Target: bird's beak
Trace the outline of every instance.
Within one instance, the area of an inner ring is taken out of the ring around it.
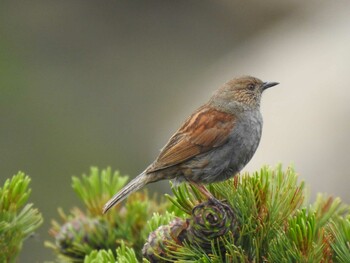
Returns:
[[[262,89],[263,91],[271,87],[275,86],[279,84],[278,82],[264,82],[262,86]]]

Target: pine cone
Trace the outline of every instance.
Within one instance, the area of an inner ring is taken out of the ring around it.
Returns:
[[[150,234],[147,241],[144,246],[142,250],[143,256],[148,259],[151,263],[158,262],[171,262],[173,261],[168,261],[165,259],[169,259],[172,257],[168,252],[173,252],[177,250],[177,245],[181,245],[184,240],[186,234],[186,230],[188,226],[187,222],[179,218],[177,218],[168,224],[170,225],[161,226]]]
[[[187,236],[187,238],[191,244],[198,244],[204,251],[209,252],[211,251],[211,241],[216,239],[227,234],[229,231],[233,231],[234,223],[235,222],[234,215],[232,210],[227,204],[220,202],[216,200],[210,200],[200,204],[193,208],[192,213],[192,217],[189,221],[189,226]],[[222,249],[224,250],[224,246]]]
[[[233,230],[235,220],[232,209],[227,204],[215,200],[211,200],[200,204],[193,208],[191,218],[185,221],[179,218],[177,218],[168,225],[160,227],[150,234],[146,243],[143,248],[143,256],[148,259],[151,263],[156,262],[172,262],[171,259],[173,257],[174,253],[183,243],[186,240],[189,244],[201,247],[205,252],[210,253],[211,251],[211,242]],[[222,247],[222,251],[226,248]]]
[[[71,257],[76,259],[80,259],[85,257],[85,252],[78,248],[82,244],[86,244],[93,249],[97,249],[101,247],[100,240],[98,240],[100,236],[108,235],[106,228],[98,219],[92,219],[84,216],[80,216],[69,221],[62,225],[59,231],[55,236],[56,245],[59,249],[60,253],[66,256]]]

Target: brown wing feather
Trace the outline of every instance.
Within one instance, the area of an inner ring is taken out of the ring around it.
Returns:
[[[190,116],[180,129],[174,134],[164,148],[162,149],[160,154],[154,163],[147,169],[147,173],[159,170],[181,163],[194,157],[195,156],[208,151],[213,148],[220,146],[226,142],[236,120],[234,115],[211,108],[207,106],[203,106]]]

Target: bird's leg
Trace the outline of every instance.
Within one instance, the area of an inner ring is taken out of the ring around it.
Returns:
[[[190,183],[195,186],[204,196],[208,198],[208,200],[209,200],[215,203],[221,203],[218,199],[214,197],[204,185],[193,182]]]
[[[193,182],[189,182],[193,185],[205,196],[209,199],[211,199],[215,198],[204,185]]]
[[[189,182],[193,185],[206,197],[207,197],[209,202],[211,202],[215,205],[220,206],[224,206],[226,207],[227,205],[219,200],[215,197],[209,191],[204,185],[193,182]]]

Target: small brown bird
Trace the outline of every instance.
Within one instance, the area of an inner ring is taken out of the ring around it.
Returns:
[[[120,202],[133,192],[138,190],[147,184],[165,179],[174,179],[195,184],[205,195],[210,196],[203,184],[211,183],[229,179],[242,170],[254,154],[260,141],[262,130],[262,117],[260,111],[261,96],[264,90],[280,83],[274,82],[265,82],[250,76],[243,76],[229,81],[216,91],[207,103],[196,110],[184,123],[181,127],[170,139],[154,162],[144,171],[123,188],[106,203],[103,209],[104,214],[112,207]]]

